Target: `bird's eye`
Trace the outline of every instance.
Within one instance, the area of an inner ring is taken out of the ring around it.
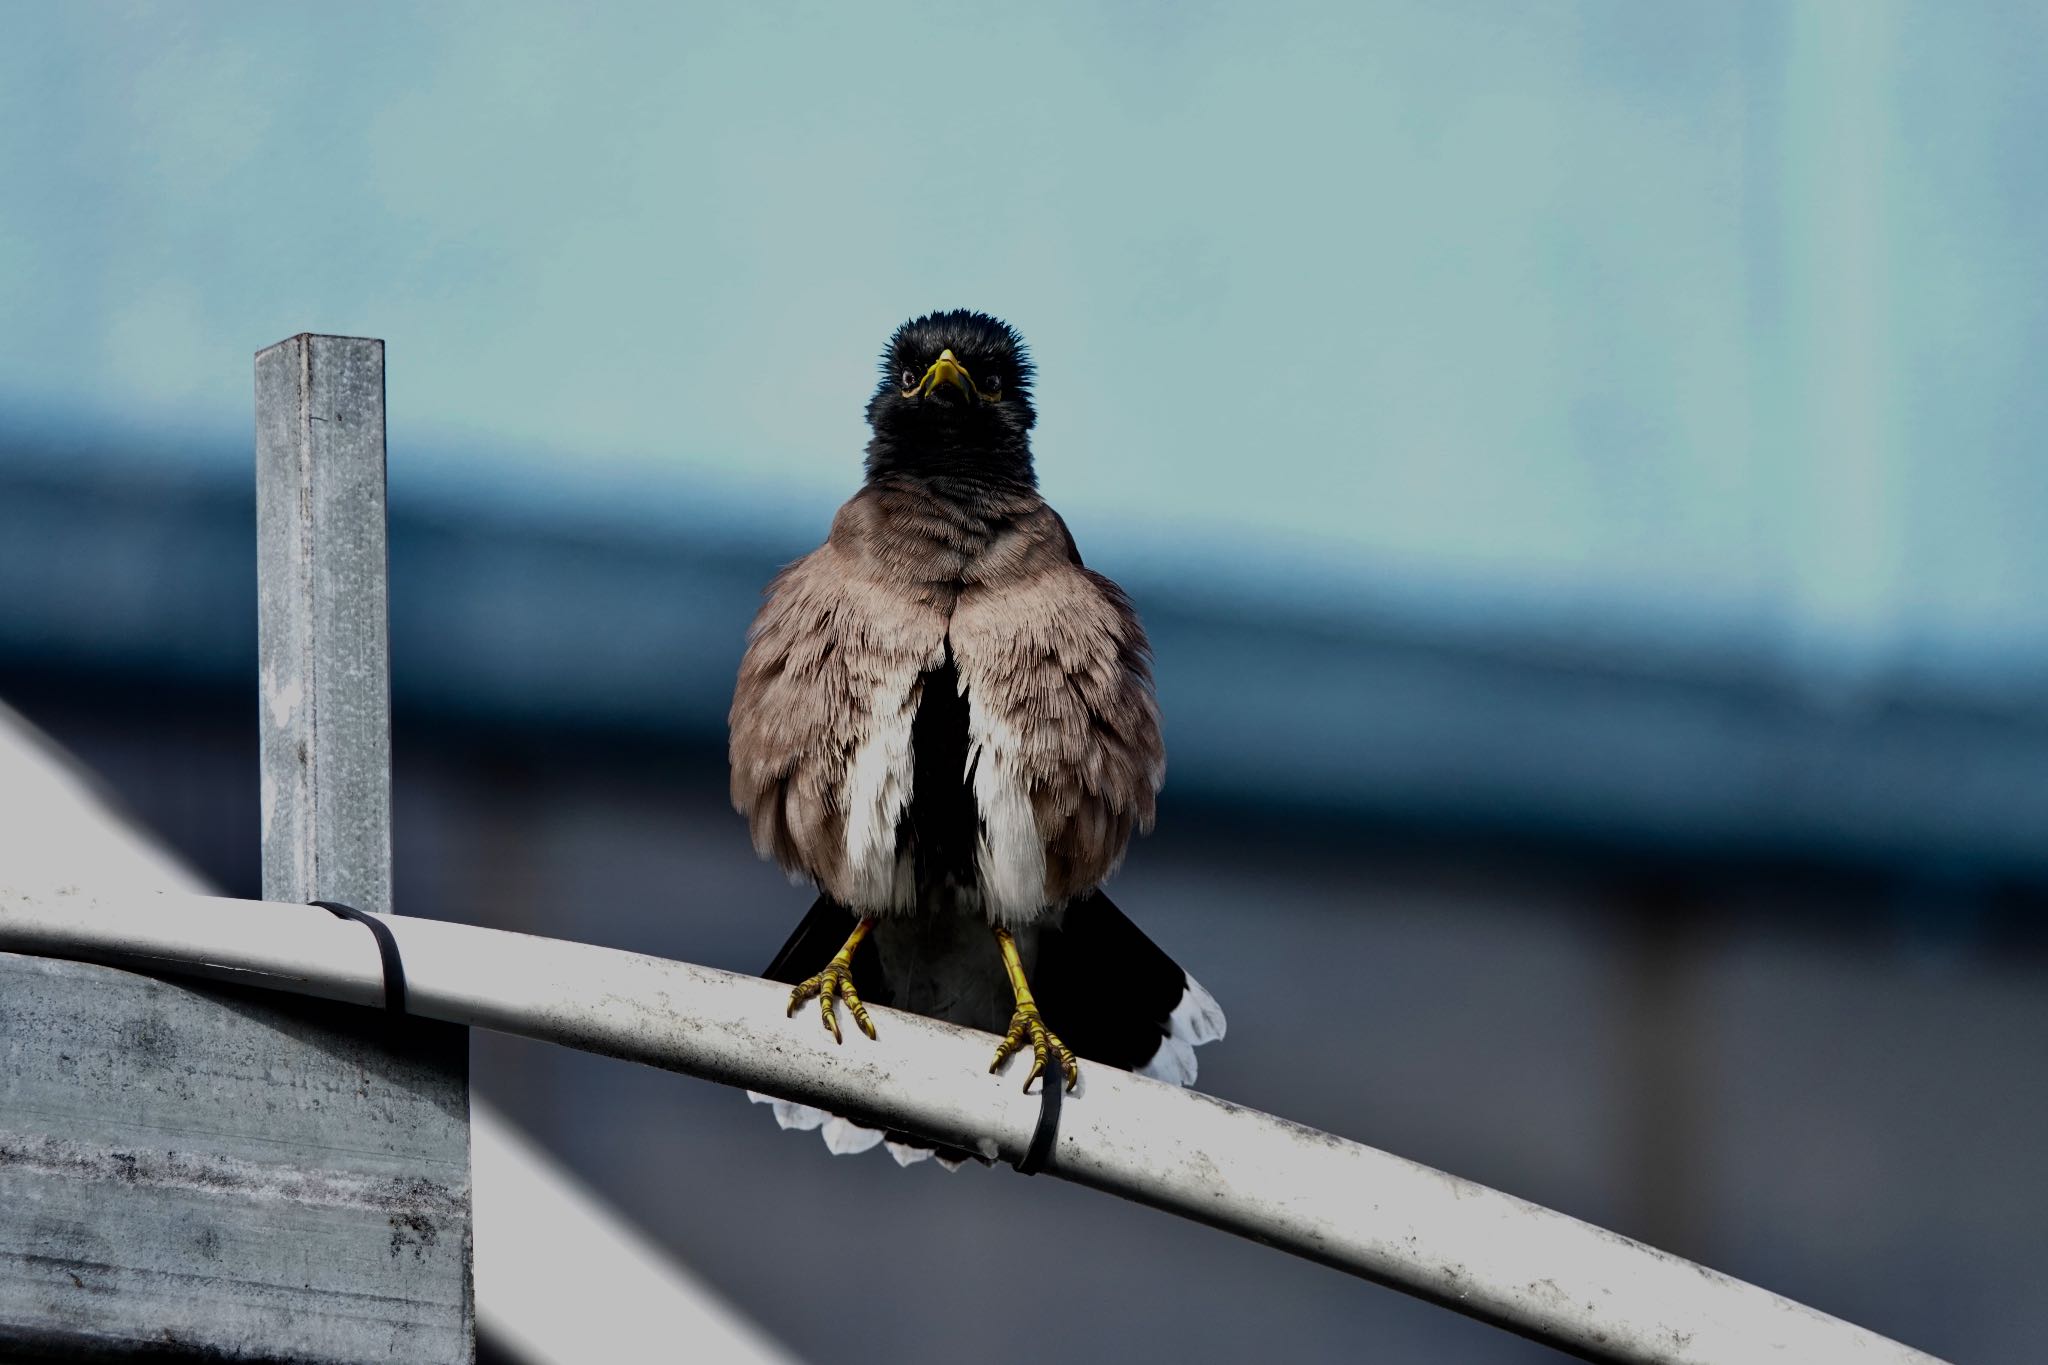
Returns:
[[[913,389],[918,385],[918,377],[912,369],[906,368],[900,373],[900,386],[906,391]]]
[[[990,374],[986,380],[986,388],[989,393],[994,394],[1001,393],[1002,383],[1000,375]]]

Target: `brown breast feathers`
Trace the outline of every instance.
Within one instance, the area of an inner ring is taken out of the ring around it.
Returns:
[[[917,486],[880,483],[865,489],[840,510],[826,544],[777,576],[749,635],[730,718],[733,800],[749,820],[757,850],[854,908],[871,914],[911,910],[918,901],[896,828],[912,798],[910,734],[925,676],[951,658],[968,705],[969,779],[980,819],[979,894],[990,917],[1022,923],[1096,885],[1115,868],[1134,830],[1150,828],[1164,764],[1145,636],[1128,599],[1113,582],[1082,567],[1063,522],[1035,494],[1017,493],[961,505]]]

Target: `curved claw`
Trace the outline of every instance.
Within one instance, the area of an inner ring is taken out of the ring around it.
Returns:
[[[1078,1058],[1044,1023],[1034,1004],[1020,1004],[1015,1012],[1009,1028],[998,1048],[990,1069],[991,1073],[1000,1070],[1010,1056],[1022,1049],[1028,1038],[1035,1061],[1024,1082],[1024,1089],[1028,1092],[1032,1082],[1042,1076],[1056,1056],[1069,1094],[1079,1084]]]
[[[802,1003],[813,996],[818,998],[824,1027],[831,1033],[836,1043],[843,1042],[835,1007],[835,1000],[843,1000],[861,1031],[872,1040],[877,1037],[876,1030],[853,984],[850,960],[843,961],[836,956],[821,972],[798,984],[792,991],[786,1017],[793,1017]]]

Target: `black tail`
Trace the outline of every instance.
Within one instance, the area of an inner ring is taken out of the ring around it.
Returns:
[[[1097,889],[1069,904],[1058,926],[1041,926],[1032,987],[1047,1024],[1083,1059],[1185,1085],[1195,1080],[1194,1047],[1223,1036],[1223,1016],[1214,999]],[[764,972],[765,978],[793,985],[821,971],[851,934],[858,920],[853,912],[822,894]],[[856,948],[852,963],[855,990],[871,1005],[894,1003],[873,936]],[[893,1130],[882,1135],[901,1163],[931,1151],[950,1165],[982,1157]],[[815,1127],[825,1116],[811,1109],[802,1120],[777,1112],[784,1126]],[[833,1150],[863,1150],[877,1139],[870,1130],[863,1145],[834,1146]]]
[[[1222,1036],[1223,1020],[1213,998],[1098,889],[1068,905],[1058,929],[1041,930],[1033,987],[1046,1021],[1082,1058],[1184,1084],[1194,1080],[1193,1048]]]
[[[1163,1072],[1168,1080],[1180,1062],[1192,1058],[1192,1048],[1222,1036],[1222,1017],[1212,998],[1098,889],[1069,904],[1059,925],[1040,929],[1033,989],[1046,1020],[1082,1058],[1128,1070]],[[822,894],[763,973],[766,978],[793,985],[821,971],[850,935],[858,921],[852,911]],[[857,948],[853,960],[854,986],[865,1002],[892,1005],[893,993],[883,974],[874,938],[869,937]],[[1185,1051],[1169,1045],[1177,1036]]]

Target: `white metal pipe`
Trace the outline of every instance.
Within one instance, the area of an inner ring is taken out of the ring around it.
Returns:
[[[1702,1365],[1815,1362],[1845,1365],[1935,1361],[1932,1357],[1761,1289],[1504,1193],[1264,1113],[1095,1065],[1065,1107],[1049,1173],[1180,1214],[1380,1282],[1594,1360]],[[875,1009],[881,1038],[834,1045],[810,1014],[785,1019],[786,988],[750,977],[588,945],[414,918],[387,920],[403,952],[413,1013],[621,1057],[872,1119],[1007,1161],[1022,1155],[1038,1117],[1040,1099],[1019,1092],[1016,1070],[987,1075],[988,1038],[915,1015]],[[196,975],[367,1005],[381,1002],[380,960],[365,928],[314,909],[180,894],[14,886],[0,879],[0,948]]]

